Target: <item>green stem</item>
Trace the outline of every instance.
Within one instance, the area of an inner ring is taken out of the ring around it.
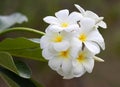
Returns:
[[[14,28],[10,28],[5,30],[1,32],[0,31],[0,35],[2,35],[10,32],[19,31],[24,31],[34,33],[40,35],[44,35],[45,33],[38,30],[37,30],[30,28],[20,27],[16,27]]]

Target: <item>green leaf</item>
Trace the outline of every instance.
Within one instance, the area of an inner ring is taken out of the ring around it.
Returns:
[[[18,74],[20,76],[24,78],[31,78],[31,71],[29,67],[28,68],[28,64],[27,66],[24,62],[18,60],[14,60],[14,62],[17,68]]]
[[[17,68],[10,54],[6,52],[0,52],[0,65],[8,69],[17,74],[18,73]]]
[[[31,41],[26,39],[27,38],[19,37],[21,38],[11,39],[13,38],[8,38],[4,40],[1,42],[0,43],[0,49],[1,51],[6,50],[14,50],[21,49],[34,48],[41,46],[40,45]]]
[[[45,60],[42,56],[42,53],[40,48],[40,44],[35,42],[22,37],[18,38],[16,38],[14,39],[8,38],[4,40],[1,42],[0,43],[0,51],[4,51],[8,52],[13,56],[25,58],[36,60],[42,61],[46,61]]]
[[[0,76],[4,79],[7,84],[10,84],[7,86],[12,87],[44,87],[36,81],[32,79],[25,79],[20,77],[14,73],[10,72],[10,71],[3,68],[0,68],[0,73],[1,75]]]
[[[20,61],[16,60],[14,61],[12,57],[9,53],[5,52],[0,52],[0,65],[5,68],[15,73],[24,78],[30,78],[31,76],[31,71],[30,70],[26,64]]]
[[[13,50],[9,50],[8,52],[14,56],[23,58],[32,59],[34,60],[46,62],[46,61],[42,56],[42,52],[40,48],[30,48],[32,49],[27,49]]]

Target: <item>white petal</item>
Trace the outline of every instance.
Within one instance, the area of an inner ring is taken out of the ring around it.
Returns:
[[[61,75],[62,76],[66,75],[64,74],[62,68],[59,68],[57,71],[57,73]]]
[[[47,37],[46,36],[42,36],[40,40],[40,45],[42,49],[47,48],[49,44],[49,41]]]
[[[95,53],[92,52],[87,48],[85,46],[83,51],[86,55],[86,57],[90,58],[94,59],[93,58],[95,54]]]
[[[107,26],[105,22],[104,21],[100,21],[102,22],[97,23],[97,25],[103,28],[107,28]]]
[[[54,70],[58,70],[60,67],[62,63],[62,60],[58,58],[54,58],[50,60],[49,60],[48,64],[50,67],[51,68]]]
[[[66,30],[67,32],[67,30],[73,32],[74,31],[78,31],[80,29],[78,24],[76,23],[77,24],[73,24],[69,26]]]
[[[74,78],[74,75],[69,74],[67,75],[66,75],[62,78],[65,79],[70,79]]]
[[[72,61],[73,67],[73,69],[72,70],[75,77],[79,77],[83,75],[85,72],[84,66],[76,60],[74,61]]]
[[[79,25],[77,24],[74,24],[70,25],[66,28],[64,30],[67,32],[71,32],[80,30],[79,29]]]
[[[95,20],[94,20],[90,18],[83,18],[80,22],[81,28],[84,29],[90,29],[94,27],[95,25]]]
[[[52,31],[51,27],[55,25],[50,25],[45,29],[45,33],[50,32]]]
[[[50,25],[49,28],[48,27],[46,31],[50,31],[57,32],[63,31],[63,28],[57,25]]]
[[[74,33],[63,31],[59,33],[63,36],[64,36],[64,39],[67,40],[71,40],[71,39],[74,35]]]
[[[60,21],[64,21],[67,17],[68,19],[69,11],[70,10],[64,9],[66,10],[61,10],[55,13],[55,15]]]
[[[81,7],[79,5],[75,4],[75,6],[82,14],[85,13],[85,10]]]
[[[44,21],[49,24],[58,24],[59,22],[57,18],[52,16],[48,16],[42,19],[44,20]]]
[[[71,67],[72,69],[72,64],[70,59],[65,59],[64,61],[63,59],[62,65],[62,69],[65,74],[66,74],[70,73]]]
[[[88,58],[90,59],[86,59],[84,63],[82,63],[87,72],[91,73],[93,69],[94,65],[94,59]]]
[[[96,21],[98,18],[99,20],[99,16],[93,12],[91,11],[86,11],[85,14],[85,16],[93,19]]]
[[[96,25],[104,19],[104,17],[98,17],[100,18],[96,19]]]
[[[62,69],[58,69],[60,70],[57,70],[57,73],[61,75],[62,77],[63,75],[63,79],[70,79],[74,78],[74,75],[72,73],[66,74],[64,73]]]
[[[74,37],[75,38],[72,38],[71,46],[74,47],[81,49],[82,47],[82,43],[79,39]]]
[[[48,49],[49,48],[45,48],[44,50],[43,48],[42,55],[45,59],[49,60],[53,58],[54,54],[51,53]]]
[[[75,57],[79,54],[78,53],[82,48],[82,42],[76,38],[73,38],[71,44],[71,55],[73,58],[77,58]]]
[[[100,52],[100,48],[99,47],[96,43],[91,41],[87,41],[86,43],[85,41],[85,45],[88,49],[90,51],[93,53],[98,54]]]
[[[100,45],[103,50],[105,49],[105,45],[104,40],[102,36],[96,28],[95,30],[91,31],[91,32],[88,37],[87,39],[90,41],[93,41]]]
[[[54,50],[55,49],[57,51],[64,51],[68,49],[70,45],[68,41],[61,41],[63,42],[53,43]]]
[[[76,22],[82,19],[82,15],[80,13],[76,12],[72,12],[69,16],[68,18],[68,22],[69,20],[71,24],[74,23],[78,23]]]

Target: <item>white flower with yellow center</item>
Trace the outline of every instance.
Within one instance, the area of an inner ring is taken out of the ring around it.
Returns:
[[[72,66],[73,64],[72,73],[74,77],[79,77],[83,75],[86,71],[89,73],[91,73],[93,69],[94,65],[94,58],[93,58],[95,54],[94,54],[90,52],[89,53],[89,49],[88,51],[85,47],[85,49],[78,52],[78,56],[72,60]]]
[[[59,52],[54,50],[44,49],[43,50],[42,54],[48,61],[49,59],[48,64],[52,69],[56,71],[61,70],[62,70],[64,74],[69,74],[71,70],[72,65],[71,58],[72,60],[71,53],[70,49],[68,49],[65,51],[59,51]]]
[[[90,50],[91,52],[95,53],[99,53],[100,51],[100,47],[104,50],[105,49],[105,45],[104,40],[102,36],[99,32],[98,30],[93,28],[94,24],[94,21],[92,24],[92,20],[91,20],[87,18],[88,19],[85,18],[84,20],[80,22],[81,26],[81,27],[78,32],[77,31],[75,37],[73,37],[72,44],[73,48],[76,50],[81,50],[84,46]],[[85,21],[90,21],[88,22]]]
[[[103,21],[104,17],[100,17],[96,14],[93,12],[88,10],[86,11],[81,7],[79,5],[75,4],[75,6],[81,13],[84,17],[87,17],[95,20],[96,25],[94,26],[98,27],[99,26],[103,28],[107,28],[107,26],[105,22]]]
[[[66,31],[59,32],[55,32],[50,31],[46,32],[46,33],[40,40],[40,44],[42,49],[48,48],[52,48],[56,50],[57,51],[63,51],[69,48],[70,45],[69,40],[71,39],[72,35],[72,33],[64,32]]]
[[[73,13],[69,14],[69,10],[65,9],[66,10],[61,10],[55,13],[55,16],[57,17],[52,16],[48,16],[43,19],[46,23],[50,24],[48,28],[47,29],[57,32],[59,32],[65,30],[65,31],[70,32],[78,29],[79,25],[78,26],[77,21],[79,21],[82,17],[82,15],[81,14],[76,12],[71,12]]]

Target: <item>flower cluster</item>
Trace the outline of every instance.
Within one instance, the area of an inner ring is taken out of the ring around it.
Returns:
[[[45,32],[45,35],[40,39],[40,43],[42,50],[43,48],[42,54],[44,58],[48,60],[48,64],[50,67],[51,68],[61,75],[65,79],[69,79],[82,76],[85,72],[91,73],[93,69],[94,65],[94,60],[96,60],[101,62],[105,61],[104,60],[100,58],[95,56],[96,54],[100,53],[100,48],[105,49],[105,45],[104,40],[98,29],[100,27],[105,28],[107,27],[105,22],[103,21],[103,17],[100,17],[96,14],[91,11],[86,11],[78,5],[76,3],[75,6],[80,12],[75,12],[69,13],[69,9],[68,11],[67,9],[61,10],[55,13],[55,17],[53,16],[48,16],[43,19],[45,22],[49,24]]]

